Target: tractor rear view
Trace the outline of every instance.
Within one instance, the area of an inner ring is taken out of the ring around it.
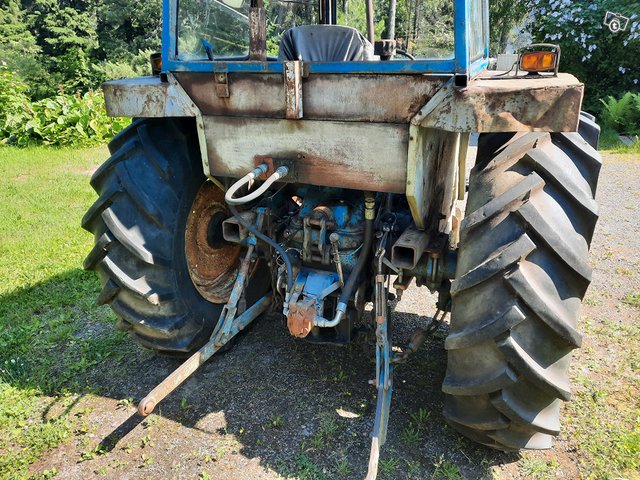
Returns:
[[[534,45],[522,51],[512,73],[488,72],[488,3],[484,0],[455,0],[451,6],[452,46],[435,57],[432,50],[407,52],[393,39],[376,39],[372,2],[367,2],[367,36],[349,26],[337,25],[336,1],[305,2],[221,0],[206,3],[164,0],[162,65],[155,76],[108,82],[103,86],[109,115],[135,117],[135,121],[109,144],[112,157],[90,179],[99,197],[82,222],[95,236],[95,246],[84,263],[99,274],[103,287],[97,302],[110,305],[121,323],[141,345],[161,353],[192,355],[139,403],[139,412],[144,415],[263,312],[280,312],[282,324],[297,341],[342,345],[363,337],[375,340],[377,403],[368,478],[375,478],[380,446],[384,444],[395,368],[408,359],[450,312],[444,414],[452,427],[475,441],[500,450],[547,449],[560,430],[560,401],[570,399],[568,371],[572,350],[580,346],[578,311],[592,275],[587,256],[598,213],[594,198],[601,161],[596,149],[600,130],[591,116],[580,111],[584,85],[570,75],[559,73],[560,48],[552,45]],[[399,297],[413,283],[438,294],[436,311],[403,349],[392,349],[390,298]],[[465,161],[472,132],[479,132],[476,163],[468,176]],[[464,217],[456,204],[467,197]]]

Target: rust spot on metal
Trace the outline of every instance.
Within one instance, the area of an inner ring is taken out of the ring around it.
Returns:
[[[313,319],[317,314],[316,310],[311,302],[302,302],[296,303],[290,306],[289,312],[287,318],[287,325],[290,332],[293,336],[300,338],[306,337],[310,332],[313,327]]]
[[[228,74],[225,72],[214,72],[215,88],[217,97],[224,99],[228,98],[230,96],[228,78]]]
[[[284,62],[284,79],[285,93],[286,115],[286,119],[299,119],[303,117],[302,88],[302,70],[300,61]]]
[[[266,164],[268,168],[264,174],[259,177],[260,179],[265,180],[275,172],[275,167],[273,162],[273,158],[269,156],[260,155],[256,155],[254,158],[254,167],[257,167],[263,164]]]
[[[480,132],[503,131],[574,131],[577,127],[583,89],[583,85],[572,76],[567,74],[561,74],[557,77],[484,79],[472,80],[465,89],[452,89],[439,105],[434,108],[421,122],[422,126],[451,131],[465,132],[472,131]]]
[[[191,208],[187,221],[185,236],[185,252],[189,274],[194,285],[200,294],[209,301],[215,303],[225,303],[228,299],[238,272],[238,262],[241,250],[240,245],[229,244],[224,241],[222,235],[222,222],[230,216],[224,201],[224,194],[217,186],[207,181],[201,187]]]
[[[314,74],[305,79],[303,63],[300,70],[305,119],[326,120],[342,120],[356,122],[407,123],[444,83],[443,77],[404,75],[360,75]],[[228,82],[234,96],[224,99],[211,94],[211,74],[192,72],[175,72],[175,76],[204,115],[226,115],[242,117],[286,118],[286,91],[282,74],[252,74],[233,72],[228,74]]]
[[[288,161],[297,182],[325,186],[335,186],[369,191],[374,184],[376,191],[386,191],[400,193],[405,192],[408,127],[398,125],[346,122],[323,122],[303,120],[297,121],[256,118],[204,116],[205,134],[209,140],[208,145],[211,174],[215,176],[232,176],[239,177],[255,167],[255,155],[264,155]],[[260,131],[262,135],[251,135],[256,131]]]
[[[265,10],[262,6],[249,8],[249,58],[253,61],[260,61],[264,62],[267,60],[266,55],[266,17]]]

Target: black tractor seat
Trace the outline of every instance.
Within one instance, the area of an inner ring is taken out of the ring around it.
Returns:
[[[278,61],[291,61],[300,60],[304,62],[333,62],[374,60],[374,52],[373,45],[361,34],[354,28],[346,26],[330,25],[306,25],[289,29],[280,38]]]

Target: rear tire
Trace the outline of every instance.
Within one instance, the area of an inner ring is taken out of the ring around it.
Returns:
[[[206,179],[203,174],[195,126],[193,119],[144,119],[136,121],[112,140],[108,146],[112,155],[92,176],[91,185],[100,197],[85,215],[81,226],[95,235],[95,246],[84,261],[84,268],[98,272],[103,286],[96,303],[109,305],[121,321],[120,326],[129,331],[142,346],[165,353],[187,353],[197,348],[207,341],[218,320],[223,304],[207,301],[198,291],[191,280],[185,252],[185,230],[192,205]]]
[[[451,332],[444,343],[449,355],[443,390],[446,394],[444,415],[453,427],[476,442],[501,450],[550,448],[553,436],[560,432],[560,400],[570,400],[568,369],[572,350],[580,346],[581,336],[576,329],[580,305],[591,279],[588,252],[597,218],[597,206],[594,199],[601,162],[599,154],[577,133],[482,134],[479,142],[477,162],[471,173],[466,217],[462,223],[456,278],[452,285]],[[580,127],[592,129],[591,121],[583,120]]]

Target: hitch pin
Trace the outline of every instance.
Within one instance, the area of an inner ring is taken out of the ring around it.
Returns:
[[[339,234],[335,232],[330,235],[329,239],[332,247],[333,260],[336,266],[336,270],[338,275],[341,288],[344,288],[344,280],[341,263],[339,249]]]

